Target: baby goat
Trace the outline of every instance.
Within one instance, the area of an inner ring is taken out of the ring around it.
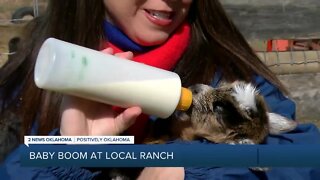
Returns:
[[[187,112],[176,112],[175,116],[167,126],[171,129],[165,139],[160,138],[160,142],[169,138],[174,139],[191,140],[205,138],[205,139],[215,143],[240,144],[259,144],[264,141],[268,134],[280,134],[296,129],[297,123],[282,116],[277,114],[268,112],[267,106],[263,98],[256,89],[256,88],[249,83],[237,81],[230,84],[224,84],[218,88],[214,88],[210,86],[202,84],[199,84],[189,87],[193,94],[193,100],[192,105]],[[257,167],[251,167],[250,169],[257,171],[265,171],[269,168]]]
[[[264,99],[258,92],[255,87],[248,83],[237,81],[230,84],[226,83],[217,88],[202,84],[199,84],[189,87],[193,94],[193,101],[191,106],[187,112],[177,112],[170,119],[159,119],[150,125],[149,129],[151,130],[149,137],[145,139],[144,143],[149,144],[165,143],[166,141],[178,139],[187,140],[193,140],[203,138],[215,143],[240,144],[257,144],[262,143],[268,134],[278,134],[290,131],[296,128],[297,123],[282,116],[277,114],[268,112]],[[109,175],[109,179],[135,179],[143,168],[117,168],[112,170]],[[252,170],[263,171],[267,170],[268,168],[253,167]],[[128,172],[136,172],[135,176],[128,175]]]
[[[297,123],[282,116],[277,114],[268,112],[266,104],[263,97],[259,93],[254,86],[249,83],[237,81],[230,84],[224,84],[218,88],[213,88],[207,85],[199,84],[189,87],[193,94],[193,100],[192,105],[187,112],[177,112],[176,116],[172,122],[173,126],[172,130],[175,138],[179,137],[185,140],[191,140],[199,138],[204,138],[212,142],[218,143],[239,144],[257,144],[262,143],[268,134],[278,134],[290,131],[296,128]]]

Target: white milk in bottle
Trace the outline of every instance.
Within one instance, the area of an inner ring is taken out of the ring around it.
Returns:
[[[69,43],[52,38],[48,38],[43,44],[39,52],[35,68],[35,83],[40,88],[46,89],[100,102],[125,108],[135,106],[140,106],[143,112],[147,114],[163,118],[170,116],[176,109],[187,110],[191,104],[192,98],[191,90],[181,87],[181,81],[178,75],[175,73],[117,57]]]

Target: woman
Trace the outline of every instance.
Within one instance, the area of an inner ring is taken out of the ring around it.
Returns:
[[[35,87],[33,80],[33,74],[35,58],[42,42],[49,37],[53,37],[76,44],[137,61],[161,68],[174,71],[180,75],[184,87],[197,83],[211,84],[216,87],[221,80],[227,81],[242,80],[255,83],[265,97],[271,111],[293,119],[294,115],[294,103],[282,94],[286,90],[276,77],[258,58],[234,25],[228,18],[218,0],[93,0],[75,0],[61,1],[53,0],[49,2],[47,13],[35,19],[28,25],[24,41],[19,52],[13,61],[8,62],[0,71],[2,98],[1,119],[7,122],[22,122],[22,131],[21,136],[32,133],[46,135],[55,128],[60,128],[60,131],[55,131],[56,135],[114,135],[122,133],[135,135],[136,139],[143,139],[144,132],[138,131],[144,127],[148,120],[148,116],[141,114],[141,107],[133,107],[120,111],[114,110],[111,106],[60,94],[41,90]],[[231,169],[227,168],[209,168],[205,170],[200,168],[166,168],[145,168],[139,177],[143,179],[168,179],[197,178],[201,177],[210,178],[230,177],[243,178],[257,178],[257,174],[251,172],[246,168]],[[25,178],[37,177],[56,178],[90,178],[97,177],[99,173],[83,168],[41,168],[29,169],[20,167],[17,152],[12,152],[6,161],[7,175],[14,177],[18,175]],[[258,176],[280,177],[289,171],[275,171]],[[319,135],[315,137],[317,132],[309,128],[308,135],[311,142],[319,141]],[[296,134],[290,135],[290,139],[296,139],[306,132],[305,127],[300,127]],[[271,143],[279,143],[281,137],[272,137],[266,142]],[[307,170],[301,172],[293,168],[293,171],[308,176]]]

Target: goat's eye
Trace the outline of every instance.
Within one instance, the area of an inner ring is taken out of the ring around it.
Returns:
[[[252,109],[246,109],[245,111],[248,115],[249,117],[254,118],[256,116],[256,112]]]

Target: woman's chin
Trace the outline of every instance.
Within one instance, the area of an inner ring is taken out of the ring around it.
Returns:
[[[168,35],[164,35],[160,36],[159,35],[155,37],[152,37],[152,35],[148,35],[150,36],[146,36],[143,38],[138,38],[135,40],[134,41],[138,44],[142,46],[155,46],[160,45],[167,41],[168,37],[169,37]]]

